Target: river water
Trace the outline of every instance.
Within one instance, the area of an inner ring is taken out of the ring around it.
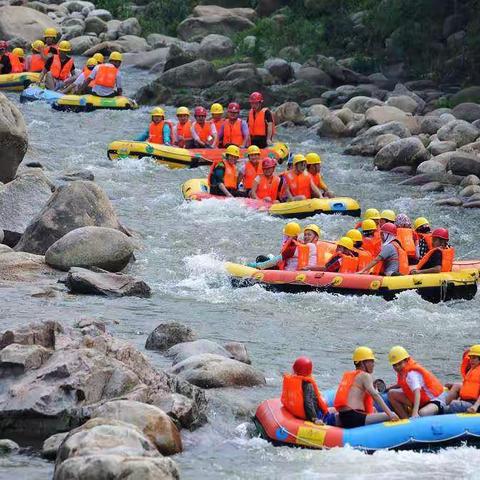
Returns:
[[[395,379],[385,357],[390,347],[401,342],[422,363],[446,380],[455,381],[463,348],[478,341],[479,295],[474,301],[432,305],[413,293],[404,293],[391,303],[379,298],[333,296],[324,292],[298,295],[269,293],[259,287],[233,290],[222,272],[223,260],[246,261],[261,253],[278,252],[284,221],[249,211],[231,202],[209,201],[185,204],[179,188],[186,179],[207,175],[206,168],[174,171],[145,160],[123,160],[114,164],[106,158],[106,144],[112,140],[132,138],[148,126],[148,109],[126,112],[102,111],[86,114],[56,113],[43,103],[20,105],[28,126],[31,147],[25,161],[40,161],[51,176],[63,170],[86,169],[93,171],[97,182],[107,191],[122,222],[141,236],[144,246],[130,272],[148,281],[154,293],[150,299],[106,299],[101,297],[60,295],[44,298],[30,296],[42,290],[35,284],[2,289],[1,329],[36,320],[53,319],[68,323],[91,315],[108,322],[110,331],[142,348],[149,332],[162,322],[178,321],[192,327],[201,337],[220,342],[234,340],[246,343],[254,366],[265,372],[267,387],[210,392],[209,424],[194,432],[183,432],[185,452],[176,457],[184,479],[281,479],[383,478],[387,475],[401,479],[478,478],[480,451],[470,448],[447,449],[434,454],[384,452],[368,455],[349,449],[318,451],[274,447],[253,435],[249,415],[260,401],[280,394],[282,372],[289,371],[292,362],[299,354],[311,355],[319,388],[335,387],[344,369],[351,368],[351,352],[356,346],[366,344],[377,352],[376,374],[389,382]],[[362,207],[391,208],[415,216],[426,215],[434,225],[448,227],[459,256],[480,258],[477,229],[479,213],[432,205],[438,194],[423,195],[418,188],[398,186],[401,176],[373,170],[372,159],[342,156],[342,143],[321,140],[308,130],[297,129],[279,132],[297,151],[318,151],[324,159],[324,175],[330,187],[339,194],[360,199]],[[0,480],[13,479],[50,479],[54,465],[34,456],[16,455],[0,458]],[[336,239],[356,222],[350,217],[318,216],[313,220],[321,226],[326,238]],[[125,70],[126,94],[133,93],[137,85],[148,82],[148,75],[134,70]],[[169,366],[165,358],[155,353],[145,352],[157,367]]]

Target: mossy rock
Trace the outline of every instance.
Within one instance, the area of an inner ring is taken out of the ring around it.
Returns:
[[[450,105],[453,107],[459,104],[468,102],[472,103],[476,103],[480,104],[480,86],[472,86],[461,90],[455,94],[450,97]]]

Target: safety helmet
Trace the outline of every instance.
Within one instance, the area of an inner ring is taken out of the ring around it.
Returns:
[[[351,239],[355,242],[362,242],[363,240],[362,234],[356,229],[352,229],[347,232],[346,236]]]
[[[364,216],[365,221],[367,219],[378,220],[382,217],[380,217],[380,213],[377,209],[373,208],[369,208],[365,211]]]
[[[117,61],[121,62],[123,60],[123,56],[120,52],[116,51],[113,51],[109,56],[109,61]]]
[[[160,107],[156,107],[151,110],[150,114],[152,117],[155,116],[160,116],[164,117],[165,115],[165,114],[164,110]]]
[[[2,50],[6,50],[8,47],[8,42],[3,40],[1,40],[0,43],[0,49]]]
[[[376,230],[377,226],[374,220],[372,219],[367,219],[362,222],[361,227],[363,231],[367,231]]]
[[[427,218],[423,217],[418,217],[414,222],[414,228],[415,230],[423,226],[429,226],[429,222]]]
[[[449,239],[449,233],[447,229],[443,228],[438,228],[432,231],[432,238],[439,238],[448,241]]]
[[[46,28],[44,31],[44,38],[56,38],[58,35],[58,31],[54,28],[49,27],[51,28]]]
[[[283,234],[286,236],[290,237],[294,237],[298,236],[301,232],[301,226],[296,222],[289,222],[284,226],[283,230]]]
[[[232,102],[228,104],[227,111],[230,112],[235,113],[239,113],[240,111],[240,106],[239,104],[235,102]]]
[[[278,155],[281,160],[285,159],[290,154],[289,149],[287,145],[283,143],[275,143],[272,148],[272,152],[273,151]]]
[[[370,348],[365,346],[361,346],[359,347],[358,347],[354,350],[352,358],[354,363],[356,363],[368,360],[376,360],[373,350]]]
[[[249,102],[252,103],[259,102],[263,102],[264,100],[263,95],[259,92],[254,92],[250,94],[249,98]]]
[[[196,106],[194,110],[194,116],[207,116],[207,112],[205,108],[201,106]]]
[[[222,105],[218,103],[213,103],[210,108],[210,112],[213,114],[223,114],[224,112],[223,106]]]
[[[261,154],[261,151],[258,146],[254,145],[252,145],[248,147],[247,151],[247,155]]]
[[[303,231],[310,230],[314,232],[320,239],[322,233],[320,229],[317,225],[313,224],[308,224],[310,225],[305,226]]]
[[[397,234],[397,228],[394,224],[390,223],[387,223],[383,225],[382,226],[380,230],[383,234],[384,233],[390,234],[396,236]]]
[[[98,62],[95,58],[91,57],[87,59],[86,64],[87,67],[94,66],[95,66],[99,63]]]
[[[176,115],[190,115],[190,112],[188,108],[183,106],[180,107],[176,109]]]
[[[307,165],[312,165],[321,164],[321,162],[322,164],[320,156],[317,153],[311,152],[305,156],[307,163]]]
[[[469,350],[467,355],[470,356],[476,356],[480,357],[480,345],[478,344],[471,346]]]
[[[410,357],[409,353],[408,352],[404,347],[400,346],[395,346],[393,347],[392,347],[388,355],[388,360],[391,365],[394,365]]]
[[[226,154],[237,157],[238,159],[240,156],[240,151],[239,147],[234,145],[231,145],[226,148],[225,153]]]
[[[293,365],[293,371],[296,375],[307,376],[311,375],[313,369],[313,365],[311,359],[307,357],[303,356],[296,359]]]
[[[293,158],[293,165],[296,165],[297,163],[306,162],[305,156],[301,154],[295,154]]]
[[[263,159],[262,164],[262,169],[265,170],[267,169],[276,167],[277,163],[275,159],[267,157],[268,158]]]
[[[31,44],[32,50],[39,52],[43,50],[45,46],[45,43],[41,40],[36,40]]]
[[[16,55],[17,57],[22,58],[25,56],[24,52],[25,51],[21,48],[18,47],[13,49],[12,54]]]
[[[62,40],[58,45],[58,50],[64,52],[70,52],[71,50],[71,46],[70,42],[66,40]]]
[[[104,55],[99,52],[95,53],[92,57],[96,59],[98,63],[103,63],[104,61]]]
[[[337,243],[338,246],[341,246],[349,250],[353,250],[354,247],[352,239],[348,237],[342,237]]]
[[[394,222],[396,219],[396,215],[394,211],[392,210],[390,210],[386,209],[388,210],[383,210],[380,215],[381,220],[382,219],[385,219],[389,221]]]

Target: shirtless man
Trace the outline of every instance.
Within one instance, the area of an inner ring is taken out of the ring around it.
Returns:
[[[353,360],[356,370],[345,372],[336,393],[334,405],[339,414],[340,425],[344,428],[353,428],[386,421],[398,421],[399,418],[396,413],[392,412],[374,386],[372,374],[374,367],[375,358],[373,352],[369,347],[357,347],[353,354]],[[375,413],[374,402],[378,402],[384,413]]]

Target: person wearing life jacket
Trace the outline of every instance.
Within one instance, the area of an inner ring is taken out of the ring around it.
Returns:
[[[217,131],[214,123],[210,121],[206,121],[207,113],[206,108],[197,105],[194,110],[194,116],[195,120],[192,124],[191,128],[191,132],[194,144],[194,148],[214,148],[217,144]]]
[[[45,65],[45,61],[42,56],[41,53],[45,47],[44,41],[40,40],[35,40],[31,45],[32,53],[27,56],[25,63],[25,71],[32,72],[42,72]]]
[[[227,106],[227,118],[223,123],[218,133],[219,145],[224,148],[228,147],[230,145],[234,145],[245,149],[250,143],[250,137],[247,123],[239,118],[240,110],[240,104],[233,102]]]
[[[362,221],[367,220],[373,220],[378,228],[381,216],[380,218],[380,213],[377,209],[373,208],[368,208],[365,212],[363,218],[363,220],[358,221],[355,226],[355,228],[360,229],[362,224]]]
[[[182,148],[193,148],[194,144],[192,133],[192,125],[190,119],[190,112],[188,108],[183,106],[177,108],[176,113],[177,118],[178,122],[176,124],[174,128],[174,136],[176,145]]]
[[[423,258],[427,252],[433,248],[431,230],[429,222],[425,217],[418,217],[414,222],[414,226],[415,232],[418,238],[418,258],[419,260]]]
[[[417,249],[418,241],[418,237],[414,230],[413,231],[411,220],[406,214],[401,213],[396,216],[395,223],[397,230],[397,239],[407,254],[409,263],[411,265],[416,264],[418,260],[417,255],[418,247]]]
[[[283,374],[283,380],[281,400],[283,407],[291,414],[297,418],[315,423],[320,425],[324,424],[329,412],[331,411],[323,397],[312,375],[313,367],[311,359],[307,357],[300,357],[295,360],[292,368],[293,374]]]
[[[289,271],[298,271],[298,252],[297,247],[299,243],[298,238],[302,231],[301,226],[296,222],[289,222],[284,226],[281,253],[281,259],[278,263],[278,268],[281,270],[286,270],[288,266]]]
[[[8,48],[8,42],[3,40],[0,40],[0,74],[10,74],[12,70],[12,65],[10,59],[10,57],[7,50]]]
[[[88,79],[86,79],[82,87],[82,91],[104,98],[109,98],[122,95],[123,91],[120,70],[121,64],[123,60],[123,55],[117,51],[113,51],[109,56],[108,62],[96,65]],[[92,80],[91,86],[88,86]]]
[[[301,153],[293,156],[293,169],[284,173],[284,178],[286,183],[285,190],[286,196],[288,201],[303,200],[315,197],[317,198],[321,197],[321,193],[315,184],[310,174],[306,170],[307,163],[305,157]]]
[[[243,184],[243,189],[245,192],[246,196],[248,196],[250,192],[254,182],[258,175],[261,175],[262,173],[261,150],[255,145],[250,145],[247,150],[247,160],[243,164],[240,170],[239,184]]]
[[[211,105],[210,109],[211,117],[210,121],[215,125],[215,128],[217,132],[217,135],[223,125],[225,120],[224,117],[224,110],[223,106],[219,103],[215,103]]]
[[[419,261],[415,268],[411,270],[410,274],[424,274],[446,272],[452,272],[455,251],[453,247],[450,247],[448,243],[449,239],[449,233],[447,229],[443,228],[437,228],[432,233],[432,249],[428,251],[426,255]]]
[[[337,389],[334,401],[334,406],[338,413],[340,426],[344,428],[354,428],[387,421],[396,421],[399,419],[396,413],[390,409],[374,386],[373,373],[376,359],[372,350],[368,347],[364,346],[360,346],[355,349],[352,357],[355,369],[344,373]],[[374,407],[375,401],[380,406],[383,412],[376,413]]]
[[[97,59],[97,64],[101,64],[105,63],[105,59],[103,54],[99,52],[98,52],[93,55],[93,59],[94,57],[96,61]]]
[[[297,242],[297,247],[293,255],[294,259],[296,256],[296,270],[313,270],[317,265],[317,243],[321,235],[321,230],[316,224],[308,224],[303,230],[303,240]],[[290,266],[294,266],[287,263],[284,270],[290,270]]]
[[[360,270],[369,264],[374,258],[370,252],[363,247],[363,238],[362,233],[356,229],[352,229],[347,232],[346,237],[350,238],[354,243],[354,248],[353,253],[357,256],[358,260],[358,264],[357,268]]]
[[[160,107],[155,107],[150,111],[151,118],[151,122],[148,129],[140,135],[135,138],[135,141],[146,142],[164,145],[172,145],[173,126],[171,122],[165,120],[165,111]]]
[[[20,73],[24,71],[25,71],[25,54],[23,49],[18,47],[14,48],[10,54],[9,53],[12,65],[12,73]]]
[[[358,258],[354,251],[354,244],[351,238],[347,237],[343,237],[337,242],[337,246],[334,253],[325,265],[315,265],[308,270],[336,273],[355,273],[358,269]]]
[[[365,220],[361,223],[362,237],[363,241],[362,244],[363,248],[367,251],[372,255],[372,259],[377,257],[381,251],[382,243],[380,232],[374,220],[370,218]]]
[[[86,61],[85,65],[79,75],[75,79],[73,76],[68,79],[64,82],[64,87],[61,91],[66,94],[71,93],[77,94],[81,93],[81,89],[86,79],[90,78],[91,73],[97,64],[98,63],[95,58],[91,57]],[[89,86],[93,81],[91,79]]]
[[[463,377],[463,382],[459,385],[458,392],[458,398],[450,402],[448,409],[448,413],[461,413],[465,412],[470,413],[480,413],[480,345],[477,344],[470,347],[466,356],[468,359],[469,368],[465,373]]]
[[[450,405],[451,402],[459,397],[460,390],[462,386],[462,383],[454,382],[456,383],[445,383],[445,387],[448,391],[446,399],[446,404]],[[470,347],[463,352],[462,356],[462,360],[460,366],[460,374],[463,382],[467,374],[470,370],[472,368],[469,355],[470,351]]]
[[[251,107],[248,118],[248,126],[252,145],[256,145],[260,148],[267,148],[268,146],[273,144],[273,137],[275,133],[275,124],[272,112],[267,108],[263,106],[264,100],[263,95],[259,92],[253,92],[249,97],[249,102]]]
[[[48,57],[45,62],[45,65],[40,80],[40,84],[44,81],[47,89],[54,90],[59,90],[64,87],[64,82],[74,74],[75,70],[74,60],[69,55],[71,48],[70,42],[63,40],[58,45],[58,53]]]
[[[307,164],[307,170],[309,174],[310,174],[315,185],[320,191],[323,197],[329,198],[333,198],[334,196],[333,192],[330,191],[325,183],[321,174],[321,164],[322,162],[320,157],[317,153],[311,152],[305,156]]]
[[[410,416],[413,417],[434,415],[443,413],[446,406],[447,391],[445,393],[443,384],[438,380],[436,376],[414,360],[409,354],[406,349],[401,346],[395,346],[389,351],[388,359],[394,370],[397,374],[397,383],[388,389],[388,399],[394,410],[401,419],[409,418],[408,412],[411,410]]]
[[[386,223],[390,223],[394,224],[396,219],[396,215],[394,211],[392,210],[386,209],[388,210],[383,210],[380,214],[380,218],[378,222],[378,226],[380,227]]]
[[[43,37],[44,45],[43,49],[40,53],[44,61],[45,61],[50,57],[54,55],[59,55],[58,45],[57,47],[58,31],[54,28],[45,28]]]
[[[408,275],[409,273],[408,256],[396,238],[397,228],[393,223],[384,223],[380,229],[382,241],[382,247],[380,252],[377,257],[373,259],[370,263],[358,272],[361,274],[369,273],[371,269],[381,262],[382,267],[381,268],[379,274],[385,276]]]
[[[277,163],[275,159],[268,157],[262,160],[262,168],[263,172],[256,177],[250,191],[250,197],[252,198],[274,203],[278,203],[279,190],[280,186],[280,177],[274,174]]]
[[[232,197],[237,196],[238,192],[238,174],[236,164],[240,157],[240,151],[238,147],[231,144],[225,151],[222,159],[213,163],[211,167],[208,179],[211,194]]]

